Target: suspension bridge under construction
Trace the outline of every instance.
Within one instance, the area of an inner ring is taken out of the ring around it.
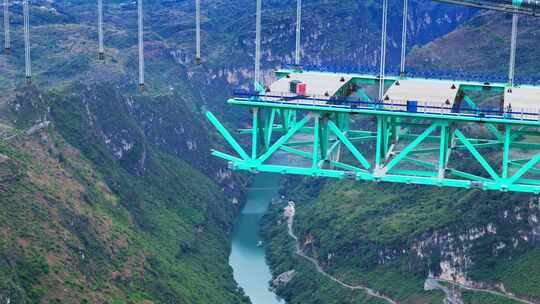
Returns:
[[[540,193],[540,87],[516,83],[514,78],[516,56],[518,16],[524,14],[536,16],[540,1],[465,1],[443,0],[452,3],[501,11],[513,14],[508,81],[499,83],[408,77],[406,68],[408,0],[404,0],[401,66],[399,75],[385,75],[387,31],[388,0],[383,0],[382,15],[380,73],[376,75],[313,71],[301,69],[299,53],[301,5],[298,0],[295,64],[291,68],[278,70],[275,81],[265,87],[260,81],[260,0],[257,7],[257,26],[254,90],[235,91],[234,97],[228,100],[229,105],[248,109],[252,116],[249,128],[237,130],[238,136],[249,137],[238,141],[211,112],[206,112],[207,117],[229,145],[231,152],[213,151],[213,155],[228,161],[230,169],[254,172],[269,172],[331,178],[491,190]],[[289,161],[280,162],[273,157],[278,153],[290,155]],[[290,161],[300,157],[302,162]]]
[[[301,64],[302,2],[297,0],[295,63],[290,68],[278,70],[275,74],[275,81],[265,86],[261,80],[261,54],[262,0],[256,0],[256,23],[254,89],[235,92],[228,104],[249,110],[252,116],[249,128],[239,130],[238,135],[248,138],[237,140],[210,111],[205,114],[230,146],[230,151],[212,151],[213,155],[228,161],[231,169],[382,182],[388,182],[492,190],[540,193],[540,87],[515,82],[515,69],[519,15],[537,16],[540,0],[436,0],[441,2],[499,11],[512,14],[512,24],[508,80],[501,82],[486,82],[419,78],[408,75],[406,67],[408,15],[408,0],[403,0],[403,16],[400,72],[395,75],[386,75],[388,0],[382,0],[381,40],[379,74],[323,72],[303,69]],[[144,91],[144,47],[143,0],[137,0],[139,89]],[[30,0],[23,0],[25,61],[26,83],[32,82],[30,31]],[[103,13],[104,5],[103,0],[97,0],[98,59],[105,60]],[[201,63],[201,15],[200,0],[195,0],[196,63]],[[6,56],[11,49],[9,0],[3,0],[4,31]],[[291,162],[277,163],[272,158],[277,153],[286,153],[292,157],[305,159],[306,166],[295,165]]]

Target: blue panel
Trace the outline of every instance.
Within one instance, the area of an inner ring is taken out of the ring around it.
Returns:
[[[407,103],[407,112],[411,112],[416,113],[418,108],[418,101],[408,100]]]

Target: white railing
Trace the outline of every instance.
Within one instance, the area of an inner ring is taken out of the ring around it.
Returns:
[[[393,99],[382,102],[378,102],[354,100],[350,98],[343,98],[321,95],[300,96],[294,93],[288,92],[268,92],[265,94],[258,94],[254,92],[244,92],[240,95],[251,101],[259,101],[283,104],[290,104],[306,106],[313,106],[335,108],[348,108],[373,109],[386,111],[419,113],[430,114],[439,114],[457,116],[467,116],[476,117],[480,116],[488,118],[505,118],[517,120],[529,120],[540,121],[540,108],[517,108],[503,110],[491,108],[480,108],[474,109],[461,105],[455,108],[453,103],[448,104],[444,102],[427,102],[421,101],[414,103],[410,101]]]

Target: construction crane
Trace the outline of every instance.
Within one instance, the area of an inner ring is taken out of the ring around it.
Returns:
[[[473,189],[524,192],[540,194],[540,146],[535,138],[540,137],[540,86],[516,86],[515,78],[518,14],[534,15],[539,1],[442,1],[484,8],[491,8],[513,14],[511,51],[508,82],[497,83],[457,80],[414,78],[406,75],[406,67],[408,2],[404,0],[400,76],[385,75],[388,10],[388,0],[382,0],[380,71],[378,75],[371,75],[300,70],[296,67],[276,71],[277,80],[264,89],[260,89],[260,41],[261,1],[257,0],[255,67],[255,81],[259,86],[255,91],[236,91],[227,104],[248,109],[252,114],[250,128],[239,130],[238,134],[251,137],[251,154],[247,153],[245,149],[211,112],[206,113],[207,118],[229,145],[231,152],[213,150],[212,155],[228,161],[230,169],[254,172],[268,172],[365,181],[414,184]],[[483,93],[500,95],[502,101],[492,107],[480,107]],[[303,162],[276,164],[271,161],[276,152],[285,153],[288,157],[304,159]],[[376,101],[361,99],[369,88],[379,88]],[[465,162],[464,155],[471,155]]]

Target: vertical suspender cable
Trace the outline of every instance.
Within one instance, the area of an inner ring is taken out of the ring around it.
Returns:
[[[515,82],[515,64],[516,60],[517,38],[517,33],[518,35],[517,29],[518,25],[519,17],[517,13],[514,13],[513,16],[512,23],[511,44],[511,50],[509,68],[509,83],[510,87],[514,86]]]
[[[29,0],[23,0],[23,8],[24,30],[24,34],[25,56],[25,72],[26,80],[27,84],[30,84],[32,79],[31,61],[30,52],[30,36],[29,13]]]
[[[298,69],[300,65],[300,58],[301,38],[301,25],[302,11],[302,2],[301,0],[297,0],[297,7],[296,38],[296,43],[295,60],[295,64]]]
[[[143,17],[143,0],[138,0],[138,45],[139,67],[139,90],[144,91],[145,80],[144,79],[144,40]]]
[[[4,44],[4,48],[6,52],[9,52],[11,48],[10,31],[10,26],[9,5],[9,0],[4,0],[3,14],[4,26],[4,40],[5,38]]]
[[[386,54],[387,26],[388,4],[388,0],[383,0],[382,24],[381,41],[381,49],[380,68],[380,72],[379,79],[380,77],[379,86],[379,100],[382,102],[384,96],[385,88],[385,72]]]
[[[262,0],[257,0],[256,15],[256,40],[255,61],[255,82],[258,86],[260,83],[260,67],[261,53],[260,55],[261,49],[261,18],[262,4]]]
[[[405,78],[406,74],[406,62],[407,40],[407,32],[408,10],[408,0],[404,0],[403,14],[402,35],[402,44],[401,55],[400,76]]]
[[[99,60],[104,60],[104,52],[103,31],[103,0],[98,0],[98,54]]]
[[[196,0],[195,2],[196,6],[196,63],[200,65],[201,59],[201,22],[200,17],[201,19],[200,12],[200,0]]]

